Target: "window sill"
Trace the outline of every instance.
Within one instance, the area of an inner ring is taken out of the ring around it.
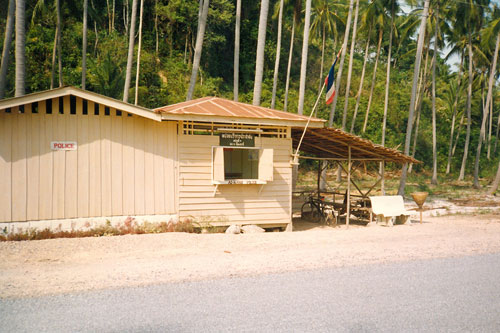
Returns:
[[[250,179],[251,180],[245,179],[230,179],[232,180],[218,181],[212,180],[212,184],[216,185],[233,184],[243,184],[250,185],[255,184],[260,185],[267,184],[267,181],[260,180],[254,179],[256,180]]]

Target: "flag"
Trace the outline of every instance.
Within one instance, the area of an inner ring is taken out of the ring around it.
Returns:
[[[326,103],[327,105],[332,103],[336,92],[335,89],[335,82],[334,78],[335,70],[335,65],[337,61],[337,57],[330,70],[325,80],[326,90]]]

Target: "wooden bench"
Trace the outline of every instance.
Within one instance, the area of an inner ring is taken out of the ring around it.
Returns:
[[[403,197],[399,195],[394,196],[370,196],[371,205],[371,209],[370,222],[374,221],[373,220],[373,215],[382,220],[386,222],[388,226],[393,226],[393,222],[396,218],[400,217],[403,224],[410,224],[409,217],[411,213],[405,209]]]

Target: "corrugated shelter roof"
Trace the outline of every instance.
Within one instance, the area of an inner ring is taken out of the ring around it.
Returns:
[[[162,114],[163,119],[172,119],[179,120],[180,117],[186,120],[210,121],[233,122],[238,122],[281,125],[298,126],[305,126],[309,117],[296,114],[248,104],[217,97],[205,97],[194,100],[183,102],[154,109],[155,112]],[[309,127],[323,127],[325,120],[312,117]]]
[[[351,158],[354,160],[366,160],[394,162],[399,164],[408,163],[421,163],[421,162],[395,149],[387,148],[355,135],[333,128],[308,128],[301,145],[300,151],[322,158],[347,160],[348,156],[348,146],[351,146]],[[304,129],[292,129],[293,146],[296,150]]]

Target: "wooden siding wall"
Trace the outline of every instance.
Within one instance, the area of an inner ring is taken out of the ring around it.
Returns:
[[[176,214],[177,122],[157,122],[138,116],[129,116],[124,112],[119,117],[115,109],[109,109],[109,115],[105,115],[105,105],[97,105],[99,115],[95,115],[93,102],[87,101],[88,114],[84,114],[82,99],[77,98],[73,108],[75,112],[71,114],[71,104],[69,95],[63,98],[63,113],[59,113],[59,98],[52,99],[52,114],[47,114],[47,101],[38,102],[37,113],[32,113],[32,105],[25,105],[23,114],[16,107],[9,113],[0,109],[0,222],[27,221],[110,216]],[[51,141],[76,141],[79,147],[74,151],[52,151],[50,145]]]
[[[255,145],[264,148],[274,148],[274,180],[264,185],[219,185],[215,196],[213,195],[215,187],[211,182],[212,146],[219,146],[219,136],[195,135],[179,135],[179,217],[202,216],[205,221],[244,224],[282,224],[291,222],[291,191],[292,171],[290,162],[292,145],[290,138],[255,138]]]

